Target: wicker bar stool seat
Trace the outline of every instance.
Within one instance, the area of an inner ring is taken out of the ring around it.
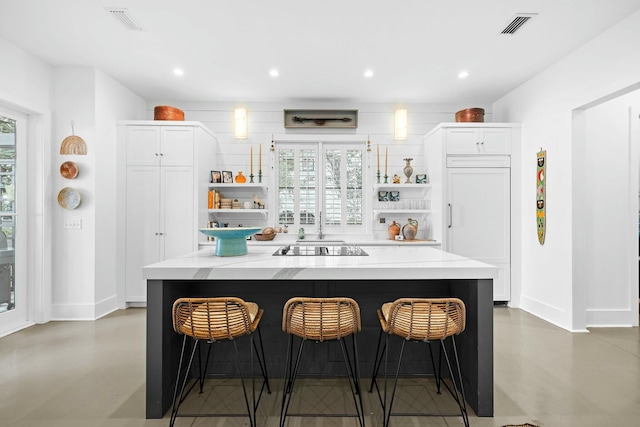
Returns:
[[[356,339],[356,335],[361,329],[360,308],[356,301],[350,298],[343,297],[327,298],[316,298],[294,297],[286,302],[283,311],[282,329],[289,335],[288,351],[286,357],[285,380],[280,420],[280,427],[284,427],[295,382],[298,372],[304,343],[309,340],[319,343],[333,341],[339,342],[341,348],[356,412],[356,414],[289,414],[289,416],[353,416],[358,418],[360,426],[364,427],[364,414],[360,386],[360,379]],[[293,355],[293,336],[301,338],[296,356]],[[345,343],[345,337],[351,337],[351,355]]]
[[[383,426],[388,427],[391,415],[431,416],[436,414],[416,413],[392,413],[392,407],[397,387],[405,342],[410,341],[426,342],[429,346],[429,350],[432,366],[436,379],[437,394],[440,394],[440,388],[443,383],[458,405],[460,410],[460,414],[437,414],[441,416],[461,416],[465,426],[469,426],[464,390],[455,340],[455,336],[463,332],[466,325],[466,311],[464,302],[456,298],[400,298],[393,302],[385,303],[377,312],[381,327],[376,353],[371,385],[369,392],[376,388],[383,410]],[[387,375],[389,340],[392,335],[402,338],[402,345],[400,351],[392,391],[388,397],[387,392]],[[385,360],[384,392],[382,395],[376,379],[384,356]],[[442,354],[444,356],[452,386],[442,381]],[[438,366],[436,369],[434,354],[431,346],[431,342],[440,342],[439,349]],[[451,341],[453,361],[452,361],[444,341],[449,337]],[[384,333],[385,341],[381,342]]]
[[[183,341],[174,394],[170,423],[172,427],[177,416],[193,417],[204,416],[248,416],[250,426],[256,427],[256,412],[265,387],[270,394],[270,388],[264,356],[264,350],[259,325],[263,312],[256,303],[248,302],[236,297],[214,297],[212,298],[180,298],[174,302],[172,313],[174,331],[183,336]],[[198,384],[202,393],[211,351],[211,344],[222,341],[228,341],[233,343],[247,410],[247,414],[178,414],[179,408],[195,385]],[[252,389],[250,399],[242,370],[236,339],[246,335],[250,336],[250,345]],[[253,365],[254,351],[263,377],[259,393],[256,398]],[[199,376],[192,385],[187,388],[190,377],[190,373],[196,351],[198,351]],[[200,346],[201,340],[208,344],[206,359],[203,366],[201,359]],[[193,342],[186,367],[183,367],[187,354],[187,343],[190,338]],[[253,332],[257,332],[259,340],[259,350],[254,341]]]

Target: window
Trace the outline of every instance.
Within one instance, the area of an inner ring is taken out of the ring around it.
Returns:
[[[297,228],[302,227],[308,232],[318,232],[321,225],[324,232],[355,233],[364,231],[363,214],[363,188],[364,154],[365,144],[326,143],[301,143],[277,144],[276,156],[278,167],[277,181],[278,185],[277,204],[279,217],[277,222]]]

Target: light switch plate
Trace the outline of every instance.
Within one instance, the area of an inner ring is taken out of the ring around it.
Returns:
[[[64,228],[67,229],[82,229],[82,220],[80,219],[65,219],[64,224]]]

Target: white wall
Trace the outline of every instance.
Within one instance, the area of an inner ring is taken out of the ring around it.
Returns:
[[[424,157],[423,136],[440,122],[454,122],[455,112],[469,106],[434,104],[411,104],[401,105],[408,109],[408,138],[404,141],[394,141],[394,111],[399,105],[388,103],[355,104],[340,102],[304,102],[288,103],[284,102],[235,104],[222,102],[182,103],[178,101],[167,100],[147,101],[147,119],[153,119],[153,108],[157,105],[169,105],[179,108],[185,112],[185,120],[200,121],[219,137],[219,146],[215,161],[215,170],[230,170],[236,175],[240,170],[248,177],[248,167],[249,148],[251,144],[257,157],[258,144],[262,144],[263,154],[263,182],[268,182],[272,175],[269,164],[272,135],[276,137],[284,135],[302,134],[355,135],[371,139],[371,161],[375,164],[376,145],[380,144],[381,156],[384,156],[384,147],[389,146],[389,183],[395,172],[404,179],[402,170],[405,165],[404,158],[411,157],[414,174],[426,172]],[[285,129],[283,123],[284,109],[358,109],[358,127],[354,129]],[[233,110],[237,107],[246,107],[248,111],[248,140],[236,140],[233,136]],[[386,238],[386,229],[393,219],[404,225],[407,221],[406,214],[397,217],[386,215],[386,224],[374,223],[372,231],[378,236]],[[489,107],[479,106],[486,109],[485,121],[491,121],[492,114]],[[269,219],[270,225],[277,225],[277,218],[273,214]],[[376,171],[375,165],[369,172],[373,184]],[[254,163],[254,181],[257,182],[257,167]],[[365,196],[372,196],[369,191]],[[425,228],[420,229],[424,234]],[[419,237],[426,237],[420,233]]]
[[[50,111],[52,79],[52,67],[4,40],[0,38],[0,57],[2,61],[0,68],[0,103],[27,114],[27,137],[28,141],[27,154],[28,159],[27,206],[26,218],[27,226],[23,236],[28,245],[26,283],[32,304],[28,311],[28,321],[42,323],[50,320],[51,314],[51,186],[50,182],[51,172],[51,149],[50,145],[51,127],[51,118]]]
[[[589,208],[583,196],[588,190],[580,179],[584,174],[584,164],[576,161],[586,161],[586,154],[580,142],[576,141],[574,128],[582,129],[587,123],[581,111],[613,96],[636,89],[640,82],[637,71],[640,67],[640,11],[632,15],[535,77],[495,103],[492,108],[495,121],[522,122],[522,239],[521,300],[515,302],[528,311],[572,331],[586,330],[587,322],[586,284],[579,280],[584,277],[584,267],[590,263],[583,238],[585,229],[583,211]],[[534,208],[535,190],[535,159],[540,147],[547,150],[548,159],[547,186],[547,238],[543,247],[537,243]],[[637,311],[634,322],[637,326]]]
[[[116,222],[115,207],[116,135],[115,124],[117,120],[142,118],[145,113],[145,105],[142,99],[100,71],[89,67],[62,67],[54,69],[54,119],[53,142],[55,153],[53,157],[53,170],[57,171],[61,163],[67,160],[77,162],[80,172],[76,179],[68,180],[54,173],[54,197],[61,188],[68,186],[77,189],[82,194],[82,203],[77,209],[68,210],[56,205],[53,211],[53,237],[56,244],[53,253],[53,319],[95,319],[117,309],[115,250]],[[72,120],[74,124],[74,133],[84,139],[87,146],[87,155],[59,155],[59,146],[63,139],[72,133],[71,124]],[[64,229],[64,222],[73,219],[82,221],[82,229]]]
[[[631,178],[640,166],[636,155],[630,156],[631,151],[637,152],[640,141],[630,141],[629,106],[640,106],[640,89],[585,110],[586,129],[584,144],[586,161],[583,187],[587,189],[587,208],[581,212],[588,224],[584,232],[586,239],[586,257],[589,261],[584,268],[586,288],[587,325],[624,325],[630,322],[629,314],[634,312],[637,319],[637,298],[630,298],[638,287],[638,276],[632,272],[638,266],[637,215],[629,222],[629,211],[637,212],[638,182]],[[631,240],[631,248],[624,244]],[[636,114],[631,120],[639,120]],[[630,142],[635,149],[631,150]]]

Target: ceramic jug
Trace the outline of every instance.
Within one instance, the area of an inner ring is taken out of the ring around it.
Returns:
[[[388,228],[388,235],[390,240],[395,240],[395,237],[399,235],[400,233],[400,225],[394,221],[392,221],[392,223]]]
[[[403,226],[401,230],[404,239],[407,240],[411,240],[415,239],[416,233],[417,235],[418,225],[418,221],[410,218],[408,218],[408,223]]]

